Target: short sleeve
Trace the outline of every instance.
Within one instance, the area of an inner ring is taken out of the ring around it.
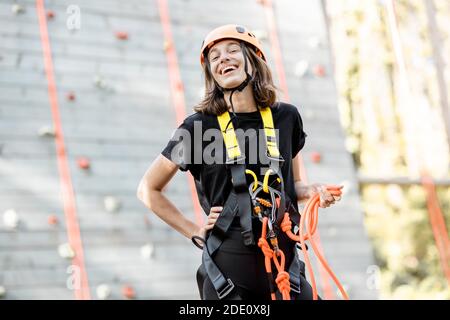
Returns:
[[[294,122],[293,128],[292,143],[292,157],[294,158],[298,153],[304,146],[307,135],[304,131],[303,128],[303,124],[301,116],[297,108],[295,108],[295,115],[293,116]]]
[[[193,139],[194,135],[194,122],[192,118],[188,117],[183,122],[178,128],[174,130],[171,138],[164,149],[162,150],[161,154],[174,163],[178,165],[181,171],[185,171],[190,170],[191,172],[193,168],[194,152],[194,143]]]

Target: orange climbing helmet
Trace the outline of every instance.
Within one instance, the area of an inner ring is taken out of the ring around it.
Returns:
[[[202,44],[200,57],[200,61],[203,66],[205,59],[209,49],[216,43],[222,40],[229,39],[234,39],[239,40],[251,45],[251,46],[255,51],[257,55],[266,61],[264,52],[261,44],[254,34],[249,30],[243,26],[232,24],[228,24],[219,27],[211,31],[205,38]]]

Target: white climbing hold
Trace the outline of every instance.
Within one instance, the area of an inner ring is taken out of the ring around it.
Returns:
[[[267,32],[263,30],[257,29],[252,31],[254,32],[253,33],[258,40],[263,41],[267,40]]]
[[[348,152],[353,153],[354,153],[358,150],[359,146],[359,139],[358,139],[354,136],[348,136],[345,141],[345,146]]]
[[[308,41],[308,45],[312,48],[319,48],[322,44],[322,43],[319,37],[310,37]]]
[[[93,80],[94,85],[98,88],[104,90],[108,89],[108,86],[106,82],[102,76],[96,75]]]
[[[148,260],[153,258],[154,256],[154,246],[152,243],[148,243],[141,247],[141,257],[144,259],[148,259]]]
[[[337,229],[335,227],[331,227],[327,229],[328,233],[328,236],[333,237],[335,237],[337,234]]]
[[[5,297],[6,295],[6,288],[4,286],[0,286],[0,299]]]
[[[111,288],[106,284],[100,284],[96,289],[96,294],[98,298],[98,299],[105,300],[109,298],[111,294]]]
[[[38,135],[42,137],[55,137],[56,135],[56,133],[54,129],[48,126],[44,126],[40,128],[38,132]]]
[[[17,4],[13,4],[11,10],[13,11],[11,12],[15,14],[16,15],[23,14],[25,11],[25,7],[23,5]]]
[[[67,259],[71,259],[75,257],[75,252],[69,243],[62,243],[64,244],[60,244],[58,248],[58,252],[61,257]]]
[[[300,60],[300,61],[296,63],[294,72],[297,77],[301,78],[305,76],[308,71],[309,67],[309,64],[307,60]]]
[[[3,215],[3,222],[5,226],[6,227],[10,229],[15,229],[19,226],[20,222],[20,220],[19,216],[15,210],[13,209],[8,209],[10,210],[6,210]]]
[[[312,110],[308,109],[302,112],[304,113],[306,119],[311,120],[315,119],[315,112]]]
[[[104,199],[104,206],[106,210],[106,211],[111,213],[119,211],[119,210],[121,206],[121,202],[116,198],[112,196],[106,196]]]
[[[349,180],[345,180],[343,181],[339,184],[343,186],[344,187],[340,190],[342,190],[342,195],[344,195],[348,193],[351,189],[351,182]]]

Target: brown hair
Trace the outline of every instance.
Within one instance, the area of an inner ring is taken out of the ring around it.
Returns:
[[[256,54],[254,50],[250,49],[250,51],[244,43],[243,48],[244,57],[247,56],[252,67],[255,79],[248,84],[252,85],[254,98],[257,106],[267,106],[272,107],[276,100],[276,91],[277,89],[273,83],[271,71],[265,61]],[[214,115],[219,115],[228,110],[223,94],[218,87],[213,77],[208,59],[206,59],[203,68],[205,79],[205,96],[201,102],[193,108],[197,112],[199,112]]]

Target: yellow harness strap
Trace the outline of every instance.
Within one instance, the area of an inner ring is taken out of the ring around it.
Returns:
[[[242,155],[234,129],[233,124],[230,120],[230,116],[228,110],[217,117],[223,137],[227,152],[228,159],[232,161],[237,159],[241,157]],[[270,107],[260,108],[260,113],[262,118],[265,135],[266,142],[266,146],[268,153],[269,157],[274,158],[278,158],[280,155],[278,147],[277,142],[271,109]]]

